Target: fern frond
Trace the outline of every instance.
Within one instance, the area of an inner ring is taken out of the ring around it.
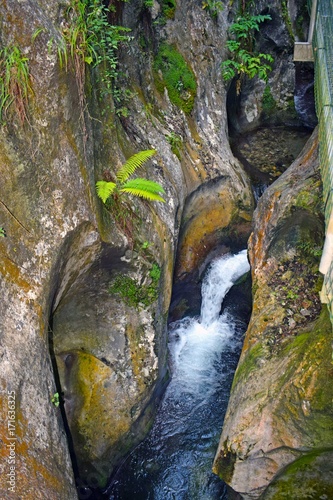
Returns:
[[[109,196],[114,192],[116,188],[116,184],[112,182],[109,182],[101,180],[96,183],[96,191],[99,198],[105,203]]]
[[[139,168],[152,156],[156,154],[156,150],[144,150],[137,153],[130,157],[122,166],[116,174],[118,182],[122,184],[127,181],[128,178]]]
[[[136,179],[131,179],[129,180],[121,186],[121,189],[128,188],[128,187],[132,188],[136,188],[152,192],[159,193],[165,193],[165,192],[162,186],[158,183],[154,181],[144,178],[134,178]]]
[[[146,179],[141,178],[137,178],[128,181],[123,185],[119,191],[123,192],[139,197],[152,201],[158,201],[162,202],[166,201],[159,195],[165,192],[161,185],[153,181]]]

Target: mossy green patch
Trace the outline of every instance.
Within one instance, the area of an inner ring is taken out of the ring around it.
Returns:
[[[328,499],[333,498],[333,470],[332,466],[333,452],[331,448],[324,450],[316,450],[308,453],[293,462],[284,469],[267,488],[260,498],[262,500],[276,500],[291,499],[295,500],[312,499]]]
[[[174,0],[162,0],[162,10],[163,16],[164,16],[169,19],[173,19],[175,15],[176,3],[176,1]]]
[[[215,460],[214,464],[213,471],[216,474],[227,483],[231,481],[234,469],[234,466],[237,458],[236,454],[229,450],[226,442],[224,442],[219,457]]]
[[[258,360],[264,356],[264,349],[262,345],[258,342],[249,349],[245,357],[239,364],[236,371],[234,378],[232,387],[232,391],[233,391],[237,383],[241,380],[247,379],[251,372],[255,370],[258,366]]]
[[[331,381],[333,370],[331,348],[333,337],[330,319],[327,307],[323,306],[321,313],[316,321],[309,324],[304,331],[292,339],[280,354],[281,357],[288,358],[289,364],[279,382],[277,393],[285,394],[277,411],[284,415],[289,411],[293,411],[292,404],[298,407],[302,400],[309,403],[308,409],[304,414],[298,408],[296,419],[303,422],[302,427],[306,426],[310,445],[319,447],[324,445],[333,446],[333,410],[332,406],[333,394],[333,387]],[[292,387],[289,380],[294,380]]]
[[[299,191],[295,200],[295,206],[307,210],[311,209],[314,213],[323,214],[323,202],[321,192],[322,189],[321,184],[322,184],[320,179],[315,180],[311,179],[305,189]]]
[[[158,285],[161,274],[161,268],[154,262],[149,272],[150,281],[148,284],[142,285],[128,275],[118,274],[113,280],[109,288],[109,293],[118,295],[124,302],[130,306],[137,308],[142,304],[147,307],[157,300],[158,296]]]
[[[174,46],[162,43],[155,59],[154,64],[155,83],[158,90],[162,93],[166,86],[171,102],[181,109],[186,113],[190,113],[193,108],[197,88],[195,76],[192,70],[183,57]]]

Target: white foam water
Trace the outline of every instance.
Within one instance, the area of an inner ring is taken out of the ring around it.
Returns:
[[[233,372],[236,366],[245,325],[237,326],[233,317],[227,313],[220,314],[222,300],[236,280],[250,269],[245,250],[235,255],[226,255],[212,262],[205,276],[202,286],[202,304],[200,318],[185,318],[171,325],[169,340],[169,346],[172,363],[172,378],[158,412],[152,429],[149,435],[128,462],[126,468],[119,476],[109,498],[113,500],[124,500],[132,498],[139,500],[193,500],[226,499],[225,484],[210,471],[221,431],[224,413],[226,409]]]

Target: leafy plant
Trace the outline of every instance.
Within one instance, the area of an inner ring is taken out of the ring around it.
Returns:
[[[149,241],[144,241],[141,246],[142,249],[145,250],[149,248],[151,245],[152,247],[152,243],[148,242]]]
[[[297,248],[300,252],[304,254],[305,256],[315,258],[313,259],[318,259],[321,257],[322,253],[322,248],[315,246],[309,241],[303,241],[299,243],[298,242]]]
[[[288,299],[295,300],[299,298],[298,292],[297,294],[295,291],[291,290],[290,289],[287,293],[286,298]]]
[[[125,193],[151,201],[157,201],[162,202],[166,201],[160,195],[165,192],[163,188],[160,184],[145,178],[139,178],[129,179],[129,177],[135,173],[149,158],[156,154],[156,150],[144,150],[130,157],[119,170],[116,175],[116,182],[107,181],[101,180],[96,183],[96,189],[98,197],[105,203],[111,195],[117,200]]]
[[[56,44],[60,67],[67,71],[70,61],[74,70],[78,87],[81,107],[84,108],[84,89],[86,77],[86,64],[92,68],[98,68],[98,81],[103,84],[100,93],[100,100],[107,94],[112,94],[112,82],[118,74],[118,62],[117,51],[121,43],[127,43],[133,38],[128,35],[130,29],[122,26],[111,25],[108,20],[109,11],[115,11],[112,4],[108,8],[99,0],[71,0],[69,5],[65,12],[65,21],[58,38],[51,38],[48,43],[50,49]],[[38,27],[33,36],[34,40],[44,29]]]
[[[217,17],[219,12],[221,12],[224,8],[224,6],[222,2],[218,0],[206,0],[202,2],[202,9],[207,10],[208,10],[213,18],[215,18]]]
[[[222,76],[227,82],[236,76],[237,79],[236,89],[239,94],[241,85],[241,78],[245,75],[251,78],[257,76],[267,82],[268,78],[268,74],[272,69],[271,64],[274,60],[270,54],[260,53],[254,51],[254,32],[259,30],[260,23],[271,19],[271,15],[263,15],[251,16],[246,14],[237,18],[237,22],[231,25],[228,32],[235,37],[227,41],[227,46],[233,57],[221,63]]]
[[[161,274],[161,270],[157,263],[153,263],[152,267],[149,274],[150,274],[150,276],[154,282],[158,282],[160,278]]]
[[[153,6],[154,0],[145,0],[144,3],[144,5],[148,8],[152,8]]]
[[[182,144],[183,142],[181,137],[173,132],[170,133],[170,134],[166,136],[166,138],[169,143],[171,147],[172,152],[178,157],[180,157],[180,153],[179,150],[182,146]]]
[[[4,228],[2,227],[0,227],[0,237],[6,237],[6,232]]]
[[[60,403],[60,397],[58,392],[54,393],[54,394],[51,399],[52,404],[56,407],[59,407]]]
[[[116,110],[115,111],[118,116],[120,116],[127,117],[129,114],[129,110],[126,105],[128,102],[136,96],[136,93],[124,88],[114,87],[112,93],[115,105]]]
[[[0,49],[0,122],[4,123],[5,117],[10,107],[13,106],[22,124],[27,118],[27,108],[29,93],[32,92],[28,62],[28,58],[23,55],[18,47],[14,45],[11,45]]]
[[[182,56],[175,47],[164,43],[160,47],[154,63],[155,81],[158,91],[163,92],[166,86],[171,102],[188,114],[192,111],[197,88],[195,77],[193,72]]]

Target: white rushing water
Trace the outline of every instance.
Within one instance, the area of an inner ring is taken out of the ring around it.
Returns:
[[[216,259],[210,266],[202,283],[202,302],[200,318],[185,318],[171,325],[169,345],[172,363],[172,379],[168,387],[151,432],[149,436],[128,463],[109,498],[124,500],[134,498],[138,500],[189,500],[220,499],[224,498],[224,483],[211,473],[212,463],[219,439],[233,374],[241,347],[240,341],[245,328],[244,323],[239,328],[232,316],[226,312],[220,315],[222,301],[226,294],[238,278],[245,274],[249,269],[246,250],[234,255],[229,255]]]

